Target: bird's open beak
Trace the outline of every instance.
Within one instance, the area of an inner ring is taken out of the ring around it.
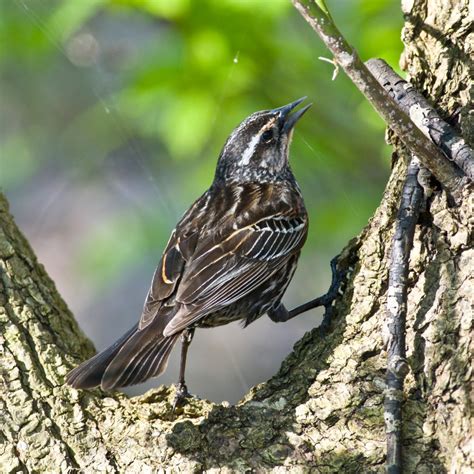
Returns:
[[[274,112],[279,114],[279,120],[282,126],[282,131],[288,132],[292,130],[296,123],[302,116],[311,106],[313,104],[309,104],[290,116],[290,112],[298,106],[302,102],[307,99],[307,97],[303,97],[289,104],[279,108],[275,109],[274,108]]]

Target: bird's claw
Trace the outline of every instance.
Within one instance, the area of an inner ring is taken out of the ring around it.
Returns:
[[[176,386],[176,392],[173,404],[172,412],[174,413],[175,412],[177,408],[183,405],[186,399],[192,397],[192,396],[189,392],[185,383],[178,383]]]

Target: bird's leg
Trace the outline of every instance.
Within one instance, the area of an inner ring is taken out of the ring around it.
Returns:
[[[338,295],[341,284],[342,283],[347,272],[347,269],[342,270],[338,269],[338,260],[340,256],[338,255],[331,260],[332,279],[330,287],[327,293],[296,308],[290,311],[289,311],[281,304],[275,309],[268,312],[268,316],[275,322],[285,322],[304,312],[317,307],[324,306],[325,308],[325,312],[323,321],[321,325],[324,330],[329,323],[333,308],[332,304]]]
[[[181,356],[179,377],[177,385],[177,389],[173,405],[173,411],[182,404],[185,399],[190,396],[185,381],[185,373],[187,354],[189,346],[193,338],[194,333],[195,329],[188,328],[183,331],[181,338],[182,345],[181,352]]]
[[[285,322],[292,318],[291,317],[290,313],[282,303],[280,303],[276,308],[268,311],[267,313],[270,319],[274,322]]]

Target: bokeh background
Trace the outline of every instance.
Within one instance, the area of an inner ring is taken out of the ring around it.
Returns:
[[[298,125],[292,147],[291,162],[304,194],[311,219],[309,237],[295,277],[283,301],[291,308],[325,292],[330,279],[329,260],[365,225],[380,200],[390,167],[390,149],[384,142],[384,124],[342,73],[332,82],[333,66],[317,58],[330,55],[288,0],[4,0],[0,4],[0,186],[9,199],[14,216],[87,335],[100,350],[113,342],[137,320],[155,267],[172,228],[184,211],[211,183],[218,153],[230,131],[245,117],[256,110],[277,107],[307,94],[314,105]],[[238,323],[211,330],[198,330],[190,350],[186,381],[192,392],[215,401],[237,401],[250,387],[269,378],[303,333],[320,324],[321,312],[315,309],[286,324],[275,324],[265,317],[243,330]],[[396,67],[403,46],[399,38],[403,20],[397,0],[336,0],[328,2],[337,24],[364,59],[381,56]],[[125,391],[135,395],[161,383],[171,384],[177,379],[179,350],[175,349],[165,376]]]

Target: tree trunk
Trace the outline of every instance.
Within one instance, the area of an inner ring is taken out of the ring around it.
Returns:
[[[6,200],[0,196],[0,379],[2,394],[0,401],[0,472],[157,472],[245,471],[306,472],[384,472],[385,448],[383,404],[386,357],[382,339],[391,238],[408,157],[395,139],[394,168],[379,208],[363,232],[344,249],[344,259],[353,263],[342,297],[338,298],[330,330],[323,337],[317,328],[302,337],[273,379],[253,389],[237,406],[218,405],[193,398],[174,419],[170,409],[175,389],[162,386],[134,399],[97,390],[78,391],[64,385],[64,375],[80,361],[92,355],[93,350],[9,214]],[[414,247],[411,251],[407,324],[407,350],[411,370],[405,382],[404,423],[404,459],[406,472],[468,472],[473,466],[471,414],[473,256],[472,239],[472,196],[467,189],[458,208],[451,207],[445,193],[435,189],[416,229]],[[403,34],[406,46],[402,62],[412,81],[447,118],[457,115],[465,138],[473,144],[474,132],[468,113],[469,95],[469,24],[467,0],[402,0],[406,23]]]

